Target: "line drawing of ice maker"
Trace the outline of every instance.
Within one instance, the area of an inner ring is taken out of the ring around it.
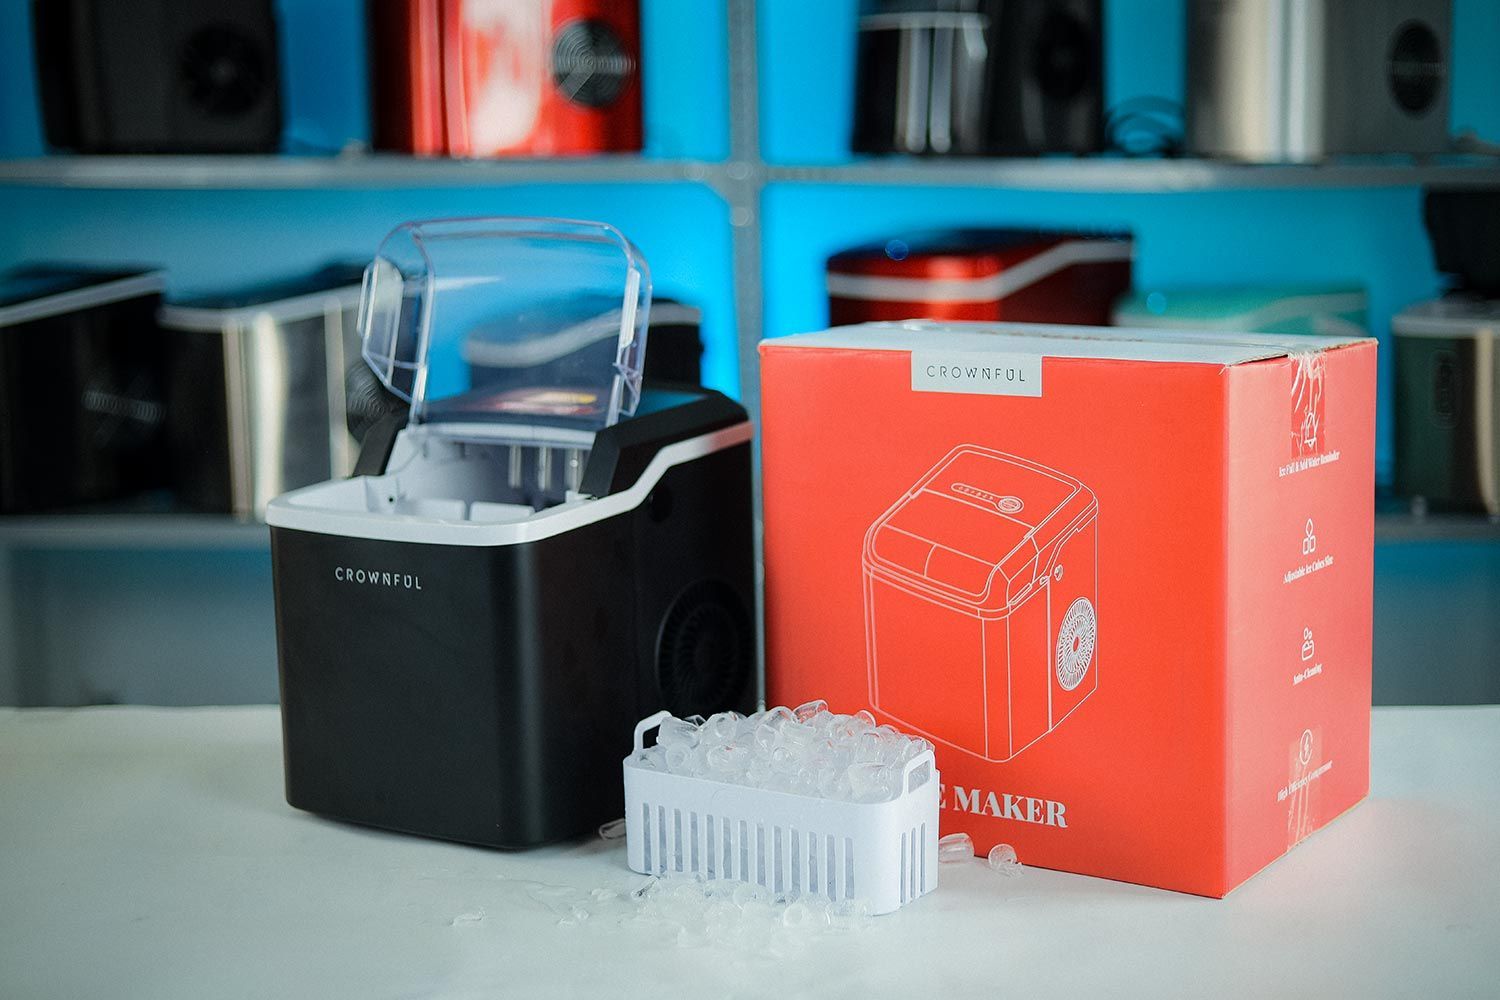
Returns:
[[[956,447],[872,523],[865,535],[862,554],[867,660],[871,701],[877,711],[938,741],[995,762],[1009,760],[1046,735],[1097,689],[1099,663],[1097,597],[1097,498],[1087,486],[1062,472],[982,446],[965,444]]]

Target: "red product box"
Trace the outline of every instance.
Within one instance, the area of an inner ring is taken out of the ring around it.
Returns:
[[[1128,235],[1004,229],[961,229],[918,233],[843,251],[829,258],[826,276],[831,325],[914,318],[1111,325],[1114,305],[1131,287],[1133,242]]]
[[[981,852],[1005,841],[1029,864],[1221,897],[1367,793],[1371,678],[1375,341],[1364,339],[1018,325],[913,323],[860,325],[762,343],[767,702],[790,705],[821,696],[842,713],[868,707],[880,720],[933,740],[943,778],[942,832],[968,831]]]
[[[369,0],[376,146],[419,154],[470,157],[578,155],[639,150],[642,144],[641,48],[638,1],[632,0]]]

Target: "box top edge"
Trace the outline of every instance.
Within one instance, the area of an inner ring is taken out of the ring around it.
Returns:
[[[983,353],[1004,353],[1080,359],[1188,363],[1229,366],[1293,355],[1322,352],[1360,343],[1375,343],[1375,338],[1364,336],[1337,336],[1243,333],[1209,330],[1194,331],[1008,323],[910,321],[897,323],[869,323],[762,340],[760,349],[807,348],[884,351],[929,350]]]

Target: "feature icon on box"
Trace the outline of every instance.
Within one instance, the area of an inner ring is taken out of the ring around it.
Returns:
[[[1313,635],[1311,628],[1303,628],[1303,640],[1301,646],[1301,660],[1305,662],[1313,658],[1315,650],[1315,645]]]

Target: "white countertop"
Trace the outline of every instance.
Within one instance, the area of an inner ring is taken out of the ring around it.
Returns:
[[[604,912],[578,923],[560,923],[548,893],[633,888],[643,880],[625,869],[623,841],[580,843],[524,853],[503,853],[369,831],[299,814],[283,800],[278,717],[275,708],[0,710],[0,997],[335,997],[650,996],[654,998],[783,995],[838,997],[1013,996],[1495,996],[1500,980],[1500,708],[1378,709],[1374,715],[1372,797],[1221,901],[1035,869],[1008,880],[978,864],[943,867],[937,892],[851,932],[823,931],[801,955],[782,959],[712,943],[686,949],[644,922]]]

